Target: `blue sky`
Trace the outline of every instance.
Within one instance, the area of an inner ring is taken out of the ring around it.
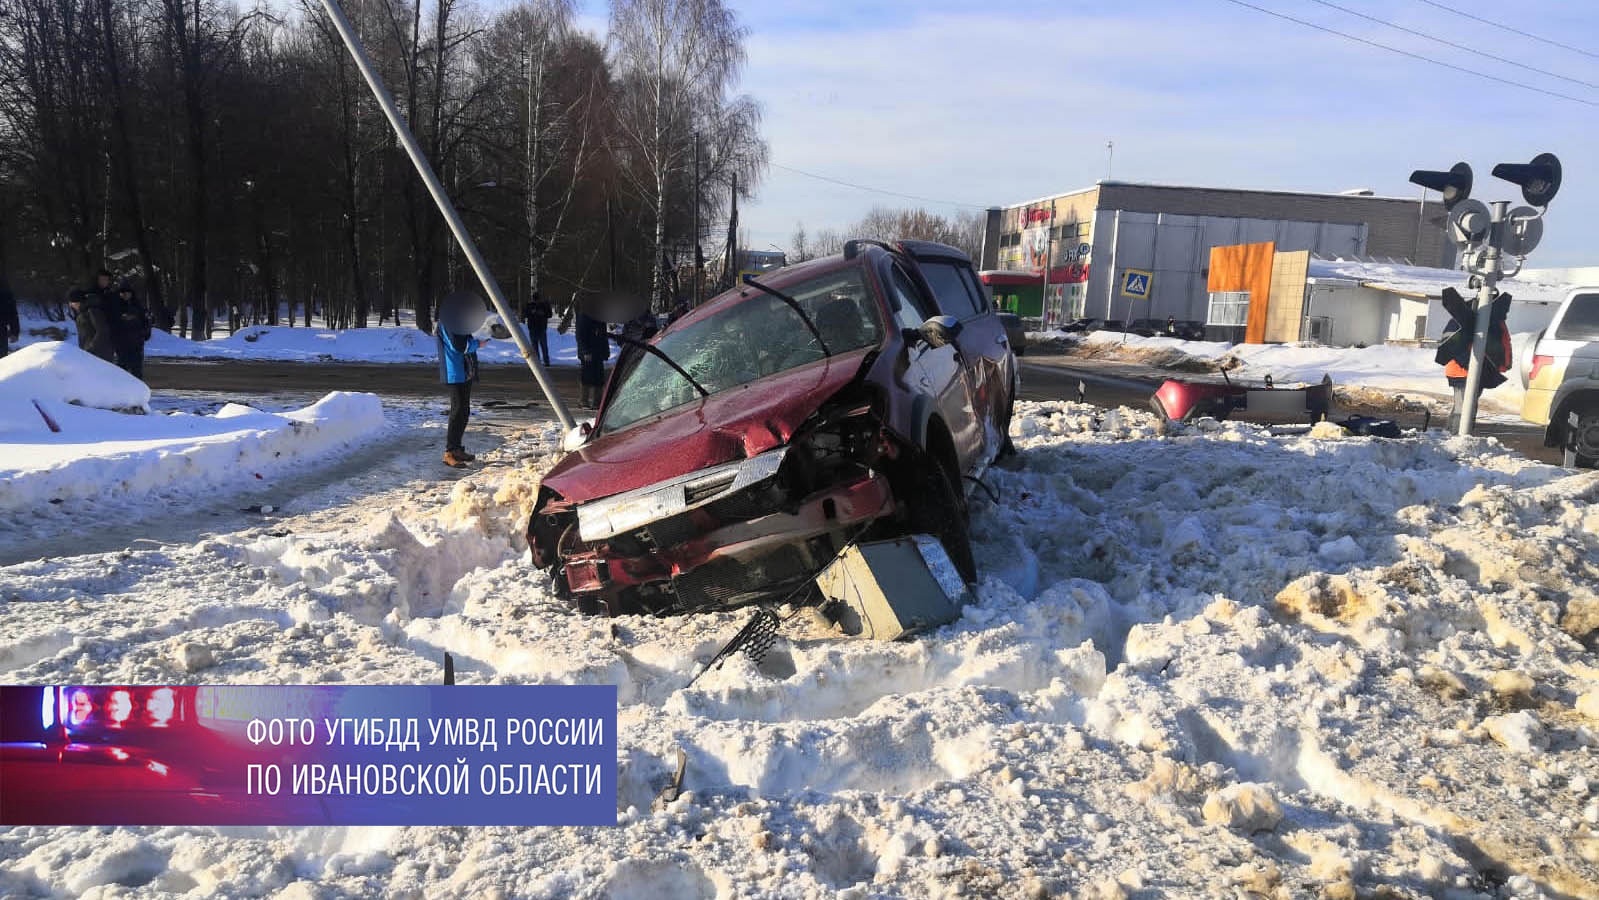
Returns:
[[[947,202],[920,204],[937,211],[1008,204],[1091,184],[1107,174],[1107,141],[1114,141],[1114,179],[1319,192],[1369,187],[1384,195],[1418,196],[1406,179],[1414,168],[1446,168],[1463,158],[1477,171],[1477,199],[1520,199],[1515,188],[1488,175],[1493,165],[1551,150],[1561,157],[1567,173],[1530,266],[1599,264],[1599,115],[1599,7],[1585,0],[1438,0],[1447,6],[1582,49],[1591,57],[1513,34],[1416,0],[1334,0],[1338,5],[1520,63],[1506,64],[1385,27],[1310,0],[1248,0],[1258,6],[1465,68],[1580,98],[1584,103],[1548,96],[1369,47],[1222,0],[1147,0],[995,3],[882,0],[869,4],[804,0],[730,0],[750,32],[741,89],[760,101],[774,164],[741,216],[755,246],[786,245],[798,221],[810,231],[849,224],[873,205],[915,205],[913,201],[841,187],[789,171],[793,168],[875,188]],[[590,0],[581,6],[583,27],[603,33],[606,5]],[[1594,87],[1528,71],[1528,66],[1563,75]]]

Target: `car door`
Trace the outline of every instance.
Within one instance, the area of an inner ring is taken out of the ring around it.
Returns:
[[[973,400],[976,418],[984,426],[977,469],[993,460],[1003,440],[1004,416],[1013,381],[1015,363],[1006,329],[988,301],[969,262],[956,251],[919,249],[913,253],[923,278],[932,290],[941,311],[960,320],[962,324],[957,340],[962,364]]]
[[[921,340],[907,343],[912,380],[931,400],[936,411],[950,431],[962,474],[970,474],[982,457],[985,429],[974,412],[973,400],[962,361],[963,356],[957,342],[936,348]],[[890,261],[888,275],[888,288],[897,323],[903,328],[917,328],[928,319],[940,314],[939,308],[925,293],[899,261]]]

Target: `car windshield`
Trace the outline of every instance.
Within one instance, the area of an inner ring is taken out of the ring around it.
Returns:
[[[797,312],[779,297],[750,288],[744,299],[709,317],[669,330],[656,341],[656,347],[674,360],[711,395],[825,358],[823,349]],[[799,301],[833,355],[877,344],[883,333],[878,311],[859,266],[854,266],[781,288],[782,292]],[[606,434],[699,398],[698,390],[657,356],[635,352],[617,382],[597,429]]]

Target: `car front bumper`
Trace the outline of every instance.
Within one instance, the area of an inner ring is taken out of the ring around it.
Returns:
[[[596,602],[612,610],[620,593],[648,585],[670,586],[682,608],[738,605],[810,580],[827,560],[815,558],[814,539],[849,532],[893,512],[894,503],[887,478],[869,469],[858,476],[813,493],[790,510],[773,512],[746,520],[723,524],[674,544],[637,555],[620,555],[602,545],[567,558],[563,569],[567,587],[580,604]]]

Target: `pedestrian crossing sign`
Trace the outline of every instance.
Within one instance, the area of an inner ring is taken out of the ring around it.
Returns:
[[[1124,296],[1134,299],[1143,300],[1149,299],[1152,288],[1153,275],[1151,271],[1132,269],[1124,269],[1122,275],[1120,293]]]

